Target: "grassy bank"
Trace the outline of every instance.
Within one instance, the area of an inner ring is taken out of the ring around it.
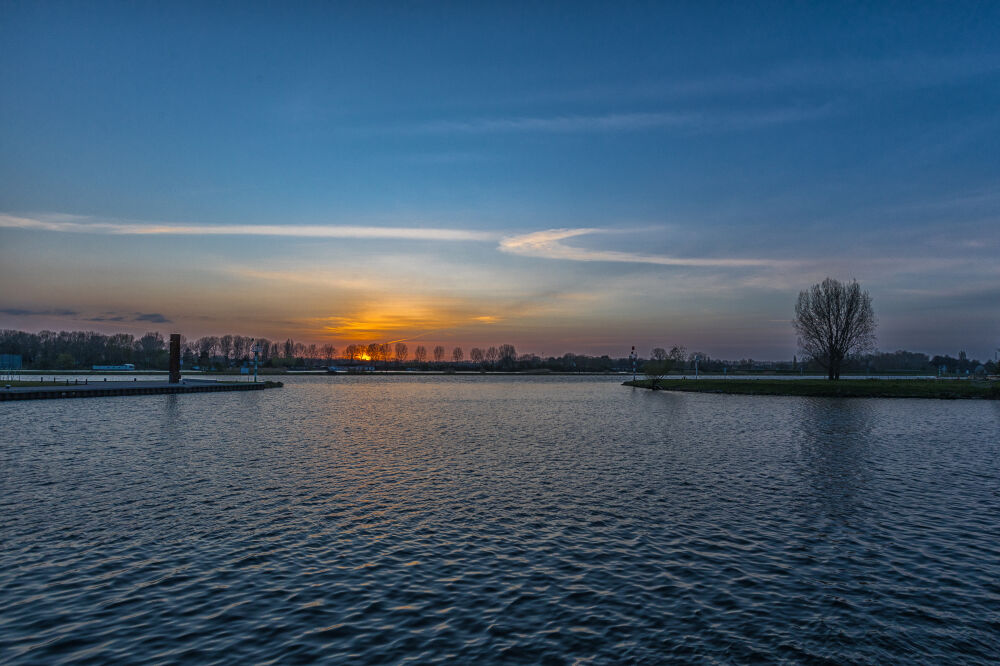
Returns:
[[[656,390],[755,395],[835,397],[920,398],[951,399],[1000,399],[1000,382],[964,380],[918,380],[842,379],[838,381],[818,380],[796,380],[684,379],[663,379],[658,381]],[[651,388],[651,379],[625,382],[626,386]]]

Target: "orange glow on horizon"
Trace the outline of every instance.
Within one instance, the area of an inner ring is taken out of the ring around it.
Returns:
[[[462,303],[445,303],[433,304],[401,300],[384,303],[377,308],[362,308],[340,315],[323,317],[314,320],[318,326],[314,331],[323,339],[334,339],[343,342],[361,342],[373,340],[400,340],[431,331],[451,330],[495,324],[502,321],[502,317],[494,315],[483,315],[478,307],[473,310]]]

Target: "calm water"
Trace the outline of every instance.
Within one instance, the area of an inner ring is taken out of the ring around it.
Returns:
[[[654,393],[619,386],[620,379],[442,377],[299,377],[280,391],[0,403],[0,660],[47,663],[80,659],[229,662],[337,660],[347,662],[509,661],[530,663],[708,661],[988,663],[1000,656],[1000,402],[852,400]]]

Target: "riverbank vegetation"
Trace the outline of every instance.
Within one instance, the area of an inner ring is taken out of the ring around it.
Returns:
[[[659,377],[623,383],[627,386],[657,390],[751,395],[833,397],[920,398],[953,399],[1000,399],[1000,382],[968,379],[842,379],[837,381],[802,379],[735,379],[717,378],[685,379],[666,379]]]
[[[289,339],[280,342],[240,335],[222,335],[188,339],[182,336],[183,371],[238,372],[239,368],[252,365],[256,345],[261,374],[283,373],[289,370],[321,369],[334,365],[347,369],[373,368],[380,371],[611,373],[633,371],[632,362],[627,356],[591,355],[570,353],[547,357],[519,352],[510,344],[467,348],[454,346],[396,343],[351,344],[339,349],[331,344],[306,344]],[[7,366],[0,357],[0,370],[8,366],[24,371],[61,371],[87,372],[95,365],[134,364],[136,371],[167,371],[169,356],[164,335],[154,331],[138,337],[126,333],[112,334],[78,331],[69,332],[0,330],[0,354],[17,357],[17,365]],[[640,354],[635,368],[638,373],[655,372],[664,377],[695,373],[751,375],[827,374],[817,361],[796,358],[780,361],[763,361],[751,358],[717,359],[704,352],[674,346],[653,348],[648,355]],[[841,362],[843,375],[871,374],[956,375],[996,374],[1000,371],[995,362],[981,362],[960,351],[956,357],[898,350],[850,356]]]

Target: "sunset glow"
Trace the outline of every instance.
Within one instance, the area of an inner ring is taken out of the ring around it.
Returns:
[[[626,20],[609,7],[569,30],[563,15],[540,8],[513,31],[483,32],[514,19],[502,8],[409,14],[360,9],[348,19],[318,6],[277,37],[270,17],[248,15],[239,28],[211,12],[182,19],[168,31],[138,7],[109,11],[110,23],[80,8],[51,13],[17,4],[0,21],[0,68],[5,94],[0,116],[0,326],[26,330],[179,331],[191,338],[229,333],[334,345],[402,340],[465,347],[511,343],[524,352],[612,354],[676,344],[726,357],[791,358],[797,343],[789,321],[797,292],[829,276],[857,279],[871,290],[879,321],[879,347],[993,356],[1000,317],[999,127],[1000,53],[989,39],[952,38],[909,16],[892,15],[893,39],[844,43],[844,36],[809,17],[772,21],[660,7],[629,27],[631,38],[595,44],[587,35]],[[714,41],[691,40],[690,22],[713,26]],[[810,34],[779,54],[764,45]]]

